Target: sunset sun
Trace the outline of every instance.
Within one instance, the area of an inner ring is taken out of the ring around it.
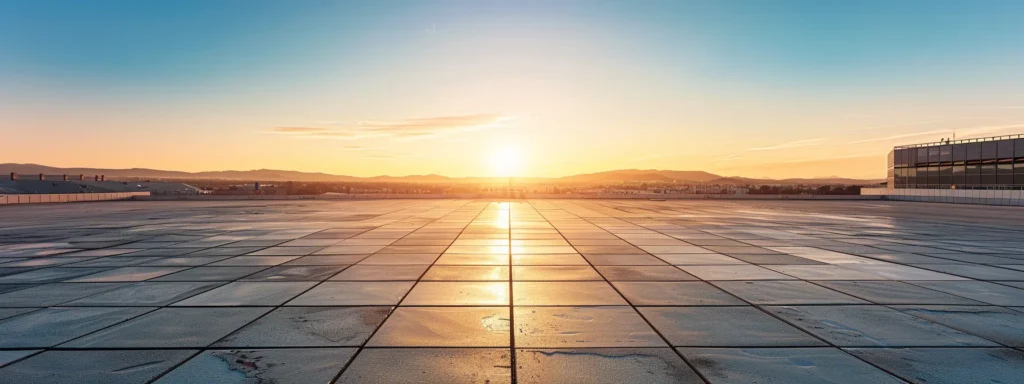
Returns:
[[[522,158],[520,153],[517,148],[511,147],[502,147],[492,150],[491,154],[491,160],[492,174],[497,177],[507,177],[518,176],[521,171],[522,163]]]

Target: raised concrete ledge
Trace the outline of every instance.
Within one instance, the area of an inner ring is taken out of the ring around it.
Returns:
[[[490,198],[507,199],[507,195],[480,193],[465,193],[461,194],[344,194],[322,195],[167,195],[138,196],[134,200],[164,201],[181,200],[206,201],[261,200],[369,200],[392,199],[475,199]],[[709,194],[705,195],[623,194],[578,194],[574,195],[552,194],[532,194],[527,193],[515,197],[526,199],[617,199],[668,200],[845,200],[881,200],[882,196],[870,195],[731,195]]]
[[[100,201],[130,200],[134,198],[149,196],[150,192],[123,192],[119,193],[89,193],[67,194],[12,194],[4,195],[0,194],[0,205],[36,204],[51,203],[64,203],[77,202]]]
[[[861,191],[862,195],[873,196],[878,196],[886,200],[905,201],[930,202],[961,204],[996,205],[1001,206],[1024,206],[1024,190],[964,190],[942,189],[914,189],[898,188],[894,189],[882,188],[863,188]]]

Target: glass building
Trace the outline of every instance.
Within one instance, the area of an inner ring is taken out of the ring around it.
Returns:
[[[1024,135],[1016,135],[898,146],[889,154],[888,171],[889,183],[897,188],[948,189],[1024,189]]]

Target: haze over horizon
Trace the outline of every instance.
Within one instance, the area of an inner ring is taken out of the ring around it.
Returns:
[[[610,2],[606,1],[426,1],[399,5],[385,2],[176,1],[167,3],[105,0],[81,2],[43,0],[7,3],[0,8],[0,126],[4,139],[0,163],[33,163],[56,167],[145,168],[186,171],[282,169],[356,176],[437,174],[453,177],[513,176],[551,177],[625,169],[699,170],[721,175],[780,178],[843,177],[873,179],[884,177],[886,154],[895,145],[965,138],[1024,133],[1024,45],[1023,1],[751,1],[717,2],[677,1]]]

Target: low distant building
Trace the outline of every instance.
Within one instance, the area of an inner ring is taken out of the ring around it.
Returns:
[[[1024,189],[1024,135],[1015,135],[898,146],[889,154],[888,170],[889,188],[916,189]]]
[[[10,176],[0,177],[0,194],[59,194],[92,193],[139,192],[150,192],[154,194],[199,194],[203,192],[198,188],[181,182],[145,181],[134,181],[130,182],[105,180],[105,177],[96,176],[92,178],[76,177],[69,177],[65,175],[38,175],[31,178],[23,177],[15,177]]]

